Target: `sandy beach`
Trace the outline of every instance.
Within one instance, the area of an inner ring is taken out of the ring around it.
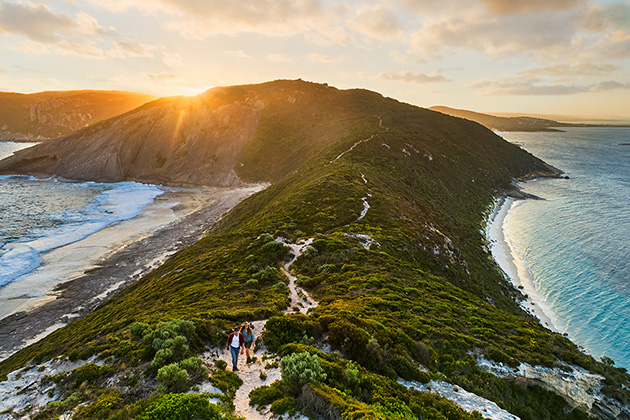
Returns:
[[[132,283],[159,265],[171,255],[196,241],[224,214],[248,196],[263,189],[265,184],[236,188],[167,189],[165,193],[159,196],[136,217],[107,228],[83,240],[46,253],[42,267],[48,267],[47,277],[51,271],[70,263],[71,268],[64,271],[63,275],[68,278],[62,283],[41,282],[36,271],[22,280],[6,285],[0,298],[0,360],[4,360],[18,350],[37,341],[61,327],[88,314],[119,289]],[[77,266],[77,259],[83,261]]]
[[[527,266],[527,262],[515,249],[505,231],[506,219],[510,217],[511,210],[523,204],[526,200],[509,197],[502,197],[498,201],[488,220],[488,224],[486,228],[486,235],[493,258],[502,270],[507,279],[527,297],[521,304],[522,308],[539,319],[540,323],[553,331],[563,334],[565,332],[559,327],[559,323],[553,311],[538,289],[536,282]]]

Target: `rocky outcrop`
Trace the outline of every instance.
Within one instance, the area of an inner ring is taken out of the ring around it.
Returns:
[[[630,407],[624,406],[617,401],[609,398],[601,392],[604,380],[603,376],[595,374],[577,366],[565,365],[561,367],[550,368],[542,366],[533,366],[523,362],[516,368],[512,368],[483,359],[479,359],[478,364],[483,369],[503,378],[512,378],[525,384],[537,385],[554,392],[561,396],[574,408],[578,408],[600,419],[607,419],[630,420]]]

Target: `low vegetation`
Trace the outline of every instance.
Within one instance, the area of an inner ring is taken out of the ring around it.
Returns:
[[[177,253],[162,266],[119,293],[95,311],[0,363],[2,377],[32,360],[38,363],[59,355],[82,360],[95,355],[105,366],[84,368],[96,378],[118,376],[111,388],[99,392],[76,388],[77,371],[58,381],[69,388],[61,399],[46,410],[49,419],[82,403],[94,410],[118,410],[120,416],[150,416],[175,406],[205,416],[229,415],[229,400],[240,384],[237,376],[218,365],[210,370],[210,381],[227,395],[219,410],[194,396],[180,394],[209,374],[196,356],[208,347],[223,347],[230,327],[243,321],[269,318],[263,340],[269,350],[281,356],[282,380],[252,391],[251,404],[277,414],[301,412],[330,418],[367,419],[482,419],[481,413],[469,413],[436,394],[410,390],[398,383],[398,378],[426,383],[433,379],[444,380],[490,400],[524,420],[588,418],[586,413],[570,406],[562,397],[533,383],[503,379],[479,369],[475,355],[513,366],[523,362],[546,366],[577,365],[606,376],[604,393],[628,404],[630,381],[625,371],[587,356],[566,338],[543,327],[514,300],[523,297],[507,283],[488,254],[481,230],[485,214],[494,197],[510,188],[513,178],[551,170],[542,162],[478,125],[407,105],[364,91],[344,92],[307,84],[281,85],[301,99],[331,94],[345,110],[337,121],[344,135],[309,153],[308,158],[296,168],[282,161],[273,171],[273,185],[239,204],[196,244]],[[270,115],[263,113],[258,142],[271,148],[246,149],[252,155],[238,175],[249,180],[261,180],[263,171],[251,161],[274,162],[268,154],[285,148],[293,154],[310,137],[287,131],[295,121],[276,107],[270,107]],[[281,314],[290,305],[281,266],[290,258],[287,248],[273,239],[279,236],[295,241],[313,237],[312,246],[292,265],[300,282],[320,304],[308,314]],[[365,142],[337,160],[333,159],[352,145],[373,135],[373,140]],[[367,249],[355,235],[369,235],[375,242]],[[335,352],[327,355],[314,346],[327,342]],[[366,196],[370,207],[365,217],[357,222]]]

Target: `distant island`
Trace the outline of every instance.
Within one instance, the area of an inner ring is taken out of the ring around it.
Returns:
[[[477,122],[490,129],[501,131],[543,132],[563,131],[560,128],[567,127],[630,127],[630,125],[618,124],[597,124],[566,122],[560,122],[549,119],[527,116],[500,116],[466,110],[450,108],[445,106],[434,106],[429,109],[453,116],[466,119]]]
[[[108,182],[129,180],[173,186],[235,187],[256,184],[260,190],[234,207],[196,242],[179,250],[160,266],[137,279],[95,309],[0,362],[0,392],[9,395],[0,415],[43,419],[66,418],[169,419],[185,408],[188,418],[234,419],[236,415],[258,419],[257,410],[276,417],[301,413],[320,419],[390,419],[477,420],[484,419],[630,419],[630,376],[610,359],[595,360],[563,335],[549,330],[519,305],[526,297],[508,282],[490,254],[484,228],[497,199],[519,191],[514,181],[560,176],[562,172],[475,122],[411,105],[362,89],[345,90],[300,80],[279,80],[267,83],[213,88],[196,97],[160,98],[119,115],[24,150],[0,162],[0,175],[20,174]],[[225,348],[230,330],[251,321],[257,338],[254,358],[243,357],[234,371]],[[9,320],[2,325],[7,335],[18,327]],[[538,129],[555,128],[542,122]]]

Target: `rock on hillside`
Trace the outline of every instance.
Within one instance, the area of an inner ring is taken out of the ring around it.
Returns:
[[[81,90],[83,91],[56,91],[27,94],[0,92],[0,140],[25,141],[43,141],[66,135],[92,124],[129,111],[155,98],[153,96],[134,92]]]
[[[175,97],[158,99],[123,115],[94,125],[62,138],[22,151],[0,163],[0,174],[54,175],[76,180],[113,181],[129,180],[174,185],[232,186],[244,182],[272,182],[296,171],[312,157],[341,152],[345,146],[370,135],[365,133],[385,132],[384,124],[391,128],[390,135],[423,140],[425,154],[450,152],[449,146],[469,148],[466,153],[478,154],[480,144],[497,150],[497,158],[508,149],[515,148],[476,123],[462,122],[435,112],[401,103],[366,90],[340,90],[326,85],[297,81],[281,80],[262,84],[214,88],[196,97]],[[420,146],[409,147],[409,152]]]

